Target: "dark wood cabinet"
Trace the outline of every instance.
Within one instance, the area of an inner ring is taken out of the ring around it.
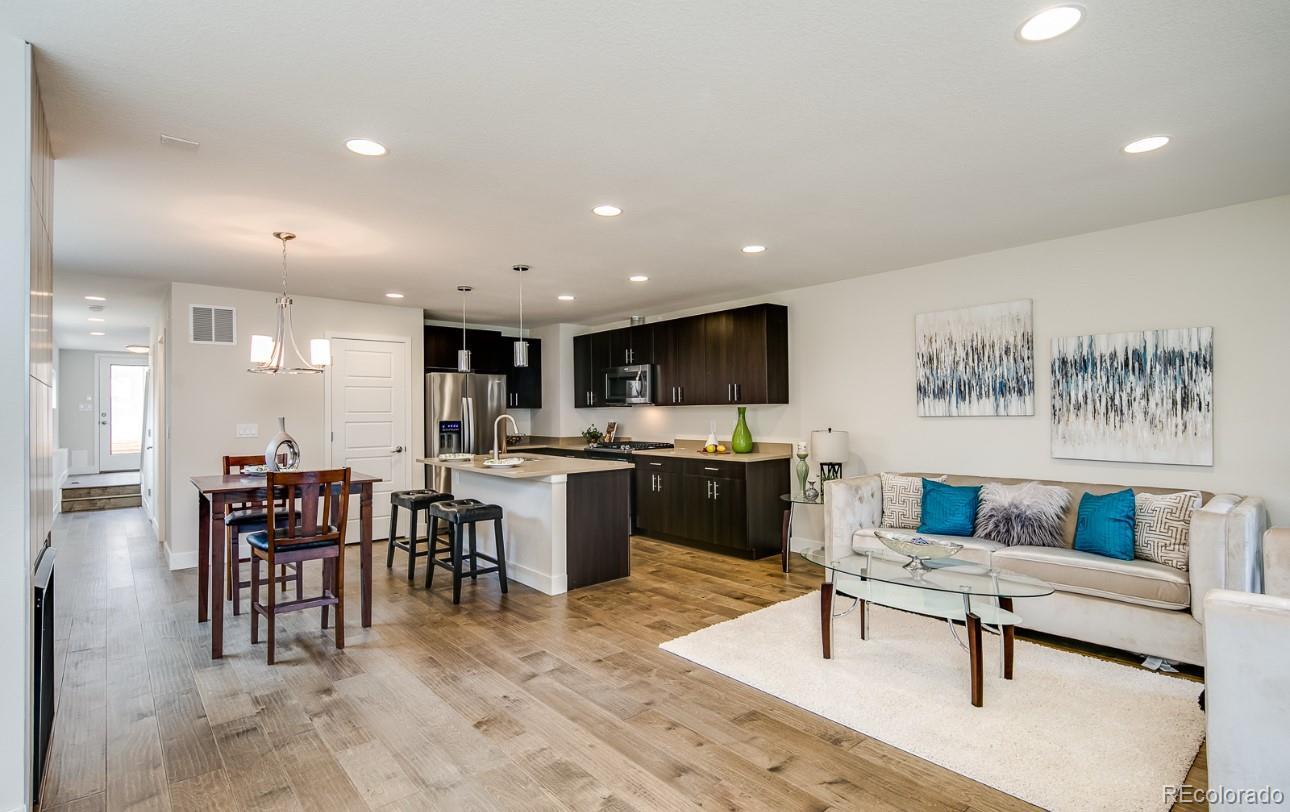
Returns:
[[[714,404],[750,404],[783,403],[788,400],[787,313],[786,307],[774,305],[757,305],[705,315],[707,389],[708,402]]]
[[[540,340],[530,338],[529,367],[519,368],[513,366],[513,350],[514,336],[505,336],[497,331],[468,328],[464,337],[465,345],[472,353],[471,363],[473,371],[484,374],[503,374],[507,376],[508,408],[540,408],[542,404],[542,349]],[[443,325],[426,325],[424,329],[424,366],[426,371],[457,371],[457,354],[463,344],[462,328]]]
[[[617,365],[612,363],[612,354],[614,349],[612,331],[575,336],[573,340],[574,370],[574,403],[576,407],[594,407],[606,405],[603,381],[603,373],[606,368]]]
[[[655,403],[661,405],[701,405],[709,402],[706,367],[706,318],[701,316],[659,322],[654,325],[655,387]]]
[[[654,402],[658,405],[780,404],[789,402],[787,308],[781,305],[762,304],[575,337],[575,406],[604,405],[600,382],[604,367],[649,363],[654,365]],[[579,375],[579,359],[586,376],[584,381]]]
[[[779,549],[782,507],[778,497],[789,489],[789,464],[782,460],[747,463],[640,458],[636,459],[636,524],[640,532],[667,540],[753,557],[774,553]]]
[[[513,347],[514,338],[506,338],[505,343],[510,352],[506,372],[507,380],[508,406],[512,408],[542,408],[542,343],[540,339],[526,338],[529,345],[529,365],[525,367],[514,367]]]
[[[609,366],[623,366],[655,363],[654,336],[654,325],[638,325],[606,331],[610,341],[609,356],[610,361]]]

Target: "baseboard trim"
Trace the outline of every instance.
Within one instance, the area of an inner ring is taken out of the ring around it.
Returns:
[[[507,574],[509,579],[533,588],[548,595],[559,595],[567,592],[567,575],[553,576],[541,573],[531,568],[508,561]]]
[[[171,571],[193,568],[197,566],[198,562],[198,556],[197,551],[191,551],[177,552],[173,551],[167,542],[164,546],[168,562],[168,566]]]

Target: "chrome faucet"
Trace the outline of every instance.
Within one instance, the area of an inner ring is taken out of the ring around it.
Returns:
[[[498,440],[498,426],[502,420],[509,420],[517,435],[519,434],[518,427],[513,418],[508,413],[503,413],[496,418],[494,422],[493,435],[493,455],[492,460],[497,461],[500,457],[500,451],[503,449]],[[503,435],[503,440],[502,445],[505,445],[505,435]]]

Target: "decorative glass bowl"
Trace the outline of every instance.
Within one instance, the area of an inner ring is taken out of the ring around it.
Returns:
[[[963,549],[963,545],[951,542],[938,541],[907,533],[882,530],[876,530],[874,534],[887,548],[900,555],[910,558],[910,562],[904,566],[912,572],[921,572],[927,570],[924,561],[951,558]]]

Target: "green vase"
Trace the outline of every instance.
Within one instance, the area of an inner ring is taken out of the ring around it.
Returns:
[[[746,421],[746,407],[737,407],[738,417],[731,441],[731,447],[734,453],[750,453],[753,449],[753,441],[751,433]]]

